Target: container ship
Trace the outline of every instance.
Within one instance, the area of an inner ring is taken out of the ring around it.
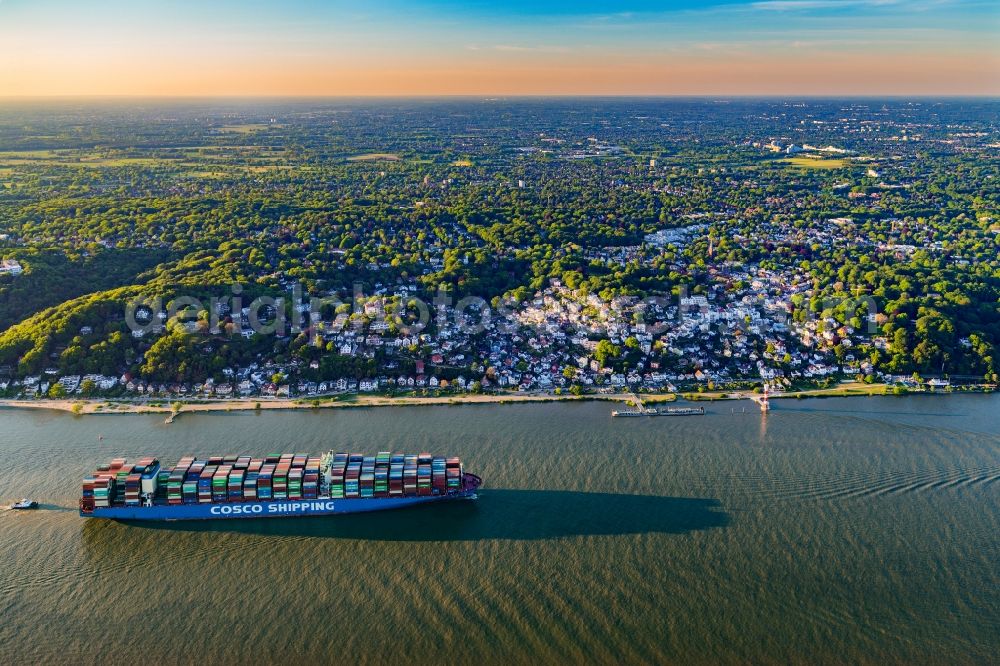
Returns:
[[[385,510],[433,502],[476,499],[482,479],[465,471],[459,458],[434,456],[428,453],[412,454],[381,452],[374,456],[332,451],[322,456],[282,453],[261,457],[241,456],[183,457],[173,466],[161,465],[159,459],[147,456],[131,464],[121,457],[101,466],[83,482],[79,506],[80,516],[133,521],[160,521],[319,516]]]

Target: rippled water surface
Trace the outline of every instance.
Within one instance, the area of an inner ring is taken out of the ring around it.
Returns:
[[[779,662],[784,663],[980,663],[996,661],[1000,647],[1000,395],[780,401],[764,420],[750,403],[711,403],[706,416],[611,420],[606,403],[356,409],[318,412],[187,414],[168,427],[159,416],[76,416],[48,412],[0,411],[0,502],[29,495],[45,505],[35,513],[0,512],[0,663],[245,663],[309,661],[375,663]],[[422,451],[460,455],[487,483],[478,501],[363,516],[133,525],[81,519],[75,511],[79,480],[101,460],[152,453],[172,462],[185,453],[265,453],[275,450],[315,452],[329,449]]]

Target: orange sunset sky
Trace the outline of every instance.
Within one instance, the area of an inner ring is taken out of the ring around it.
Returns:
[[[87,2],[0,0],[0,96],[99,95],[614,95],[706,94],[891,95],[992,95],[1000,93],[1000,54],[996,3],[826,0],[773,0],[758,2],[563,2],[461,3],[448,0],[403,3],[289,2],[163,2]]]

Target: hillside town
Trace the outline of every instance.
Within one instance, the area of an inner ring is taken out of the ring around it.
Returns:
[[[287,363],[264,359],[239,367],[223,367],[219,377],[199,383],[149,381],[131,373],[66,375],[53,368],[21,380],[0,379],[0,391],[11,397],[74,396],[111,396],[166,399],[197,399],[314,397],[357,393],[424,394],[514,391],[554,395],[571,391],[577,394],[606,391],[672,392],[767,384],[780,391],[783,386],[838,376],[856,376],[917,386],[906,376],[893,377],[877,371],[859,348],[887,348],[891,341],[871,333],[879,315],[874,312],[858,328],[829,317],[796,318],[795,312],[812,297],[812,281],[803,273],[724,265],[709,269],[710,285],[699,294],[684,294],[677,298],[618,298],[608,301],[595,294],[571,290],[558,279],[512,309],[494,313],[487,307],[476,309],[474,328],[456,316],[455,307],[443,306],[425,333],[402,332],[390,303],[411,297],[417,285],[396,285],[360,302],[351,316],[336,325],[315,314],[300,336],[311,336],[316,346],[344,358],[377,360],[379,372],[366,377],[312,378],[320,368],[320,361],[297,358]],[[646,244],[635,248],[636,255],[679,243],[706,230],[704,225],[650,235]],[[235,316],[239,336],[253,338],[248,306]],[[200,319],[184,322],[186,333],[215,338]],[[598,255],[604,261],[633,260],[620,257],[620,247]],[[305,323],[310,317],[307,302],[294,308]],[[229,305],[220,303],[216,314],[233,319]],[[167,320],[166,309],[154,314],[160,322]],[[133,337],[148,335],[140,328]]]
[[[0,396],[9,397],[101,396],[148,400],[306,398],[351,394],[452,395],[465,393],[586,394],[620,391],[689,393],[819,386],[834,382],[996,382],[998,223],[994,199],[996,129],[991,107],[836,100],[743,100],[714,104],[633,102],[604,106],[599,114],[556,102],[477,108],[478,126],[468,129],[468,107],[456,102],[411,109],[361,106],[303,112],[293,105],[216,117],[188,110],[167,121],[137,115],[127,123],[98,116],[92,129],[100,144],[20,155],[0,193]],[[127,152],[109,150],[124,134],[146,137]],[[225,131],[236,121],[246,134]]]

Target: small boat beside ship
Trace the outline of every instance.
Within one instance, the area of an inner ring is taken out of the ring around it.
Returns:
[[[28,510],[37,509],[39,505],[37,501],[31,500],[27,498],[22,498],[21,500],[10,505],[10,509],[15,510]]]

